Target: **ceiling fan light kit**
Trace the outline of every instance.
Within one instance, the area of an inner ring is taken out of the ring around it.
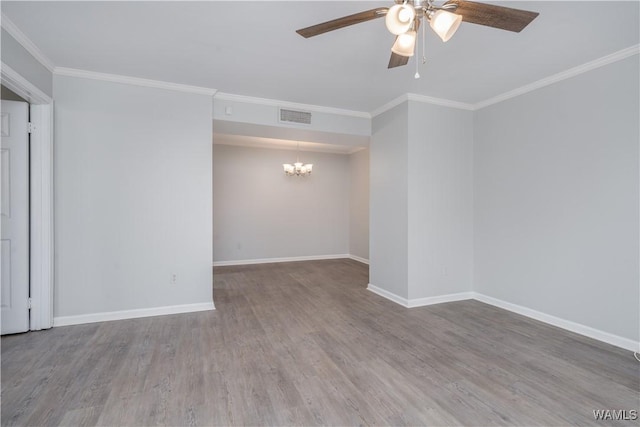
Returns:
[[[426,19],[434,32],[445,42],[453,36],[463,21],[513,32],[520,32],[532,21],[537,17],[539,13],[464,0],[448,0],[440,6],[436,5],[434,0],[395,0],[395,4],[389,8],[378,8],[358,13],[297,30],[296,32],[306,38],[385,16],[385,23],[388,30],[397,37],[391,49],[392,53],[388,66],[390,68],[407,65],[409,57],[414,56],[416,41],[416,33],[422,19]]]
[[[415,48],[416,40],[416,31],[410,30],[403,34],[400,34],[397,38],[391,49],[395,53],[402,56],[409,57],[413,56]]]
[[[429,22],[430,26],[437,35],[441,38],[443,42],[447,42],[455,33],[459,27],[462,21],[462,16],[441,9],[430,13]]]
[[[413,27],[413,23],[416,15],[415,9],[412,4],[405,3],[403,4],[397,4],[391,7],[388,11],[385,18],[385,23],[388,30],[395,35],[400,35],[405,33]]]

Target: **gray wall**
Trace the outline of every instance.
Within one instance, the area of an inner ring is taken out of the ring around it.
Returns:
[[[486,295],[637,341],[639,337],[639,138],[639,115],[638,56],[632,57],[478,111],[475,124],[475,290]]]
[[[349,156],[350,178],[350,201],[349,242],[349,254],[368,260],[369,258],[369,150],[365,149],[354,153]]]
[[[374,118],[371,147],[370,240],[370,284],[408,300],[440,296],[471,291],[473,286],[473,112],[411,101],[408,101]]]
[[[472,291],[473,252],[473,112],[417,102],[409,101],[408,161],[406,168],[408,172],[408,265],[409,299],[422,298]]]
[[[211,123],[212,99],[208,96],[55,75],[54,94],[56,103],[55,126],[55,279],[56,287],[54,312],[56,317],[113,311],[212,302],[212,199]],[[177,274],[177,284],[170,284],[171,273]]]
[[[3,28],[1,31],[1,58],[3,62],[49,96],[53,94],[53,85],[51,72],[39,62],[27,51],[8,33]]]
[[[371,284],[403,298],[408,298],[408,184],[407,164],[408,160],[408,103],[405,102],[373,118],[370,151],[370,279]]]
[[[343,255],[349,253],[349,160],[348,155],[301,151],[300,161],[314,164],[312,175],[307,177],[285,176],[282,164],[296,161],[296,151],[215,144],[213,165],[214,233],[214,262],[275,258],[326,255]]]

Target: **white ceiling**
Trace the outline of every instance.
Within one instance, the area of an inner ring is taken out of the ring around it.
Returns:
[[[393,2],[352,1],[348,2],[273,1],[127,2],[13,2],[2,0],[2,11],[58,66],[214,88],[228,93],[369,112],[406,92],[473,104],[639,43],[639,1],[499,2],[503,5],[540,12],[540,16],[520,34],[464,23],[450,42],[442,43],[429,29],[426,46],[428,63],[420,68],[421,79],[414,80],[415,64],[413,58],[407,66],[390,70],[386,69],[393,37],[385,28],[383,18],[307,39],[295,34],[296,29]]]

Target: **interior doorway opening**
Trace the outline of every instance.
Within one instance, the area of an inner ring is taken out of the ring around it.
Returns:
[[[29,174],[29,294],[30,301],[29,320],[29,330],[39,330],[53,327],[54,297],[54,248],[53,215],[54,211],[53,188],[53,99],[10,67],[2,62],[0,80],[2,85],[29,104],[30,141]]]

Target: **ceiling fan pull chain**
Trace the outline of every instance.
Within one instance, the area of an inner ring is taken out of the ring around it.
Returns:
[[[420,78],[419,69],[419,62],[417,57],[415,58],[416,72],[414,76],[415,79],[419,79]],[[423,51],[424,53],[424,38],[422,42]],[[418,46],[416,46],[416,51],[418,48]],[[418,43],[418,41],[415,42]],[[424,30],[424,25],[423,28]]]
[[[422,29],[422,64],[425,64],[426,62],[426,37],[426,28],[423,22]]]
[[[426,32],[424,23],[423,22],[422,29],[422,64],[426,64]],[[416,57],[416,72],[414,76],[415,79],[419,79],[420,75],[418,71],[418,61]]]

